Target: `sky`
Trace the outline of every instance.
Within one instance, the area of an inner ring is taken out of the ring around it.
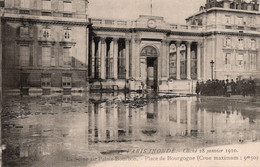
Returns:
[[[98,17],[99,18],[109,18],[118,19],[135,20],[141,15],[150,15],[150,6],[151,0],[89,0],[89,17],[94,18]],[[153,16],[160,16],[164,17],[165,21],[170,23],[181,24],[185,24],[185,18],[199,11],[200,6],[204,6],[206,1],[207,0],[153,0]]]

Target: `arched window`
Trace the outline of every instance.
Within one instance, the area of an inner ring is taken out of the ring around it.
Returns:
[[[156,57],[157,57],[158,54],[156,48],[155,48],[151,46],[148,46],[144,47],[141,53],[141,56]]]

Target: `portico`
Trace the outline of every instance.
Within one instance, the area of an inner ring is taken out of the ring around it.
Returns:
[[[164,22],[162,17],[148,16],[141,16],[135,23],[131,22],[125,22],[113,21],[109,24],[104,20],[100,20],[96,19],[92,20],[93,24],[93,31],[91,41],[90,43],[92,43],[89,62],[89,71],[90,79],[94,85],[102,84],[102,89],[109,89],[113,85],[118,85],[118,89],[124,89],[125,83],[127,80],[127,88],[131,90],[150,89],[161,91],[169,91],[179,89],[174,85],[181,81],[182,85],[190,86],[190,80],[201,80],[202,63],[201,46],[202,41],[200,37],[196,35],[198,30],[193,33],[191,33],[189,29],[175,29]],[[153,28],[149,27],[151,24],[151,19],[155,21],[157,26]],[[185,36],[181,35],[173,30],[184,31],[181,33],[188,34]],[[147,21],[147,27],[142,23]],[[190,88],[181,88],[185,90]]]

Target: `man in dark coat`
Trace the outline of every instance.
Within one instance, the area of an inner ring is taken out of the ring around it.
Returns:
[[[198,96],[201,90],[199,82],[197,80],[196,87],[196,92],[197,96]]]

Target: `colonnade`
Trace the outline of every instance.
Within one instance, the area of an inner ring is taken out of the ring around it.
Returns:
[[[141,60],[141,52],[144,45],[141,38],[131,37],[133,38],[105,37],[96,37],[92,39],[91,53],[90,68],[90,78],[109,79],[128,79],[131,77],[139,81],[142,75],[141,72],[140,58]],[[200,80],[201,78],[201,59],[201,41],[189,41],[165,40],[161,40],[160,49],[159,47],[155,48],[158,50],[158,80],[165,80],[169,79],[170,63],[169,57],[170,51],[170,45],[175,43],[176,49],[176,80],[181,80],[181,45],[185,44],[186,48],[187,72],[187,80],[191,80],[191,44],[196,45],[196,53],[197,61],[196,66],[197,79]],[[119,57],[121,54],[124,59],[123,69],[124,71],[123,77],[119,78],[119,72],[121,77],[122,75],[122,68],[120,72],[119,70],[120,68]],[[108,76],[108,69],[112,76]]]

